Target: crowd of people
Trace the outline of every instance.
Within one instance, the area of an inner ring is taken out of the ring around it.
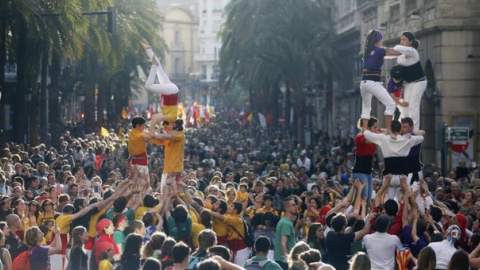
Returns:
[[[443,176],[435,164],[423,167],[419,160],[423,131],[415,128],[419,120],[406,116],[399,121],[393,120],[390,107],[386,113],[387,130],[380,131],[377,119],[369,116],[370,110],[366,107],[359,122],[360,133],[354,138],[335,138],[320,131],[313,135],[313,145],[301,145],[283,130],[265,129],[250,123],[244,125],[221,114],[210,124],[199,128],[184,130],[182,121],[172,121],[169,114],[154,118],[150,131],[146,131],[147,121],[136,116],[125,139],[112,132],[107,136],[92,134],[74,138],[67,130],[56,145],[30,145],[7,143],[3,149],[0,168],[0,269],[126,269],[210,269],[360,269],[475,269],[480,267],[480,185],[477,168],[460,167]],[[369,45],[382,43],[381,33],[376,29],[367,40],[368,50],[363,57],[378,53],[383,58],[387,52]],[[378,64],[375,59],[371,70],[365,70],[363,90],[376,84]],[[397,104],[409,107],[415,102],[396,99]],[[155,123],[162,121],[163,131],[156,132]],[[158,70],[154,66],[151,76]]]

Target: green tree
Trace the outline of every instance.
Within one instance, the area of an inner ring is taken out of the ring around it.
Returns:
[[[220,63],[221,71],[220,82],[227,90],[237,84],[251,91],[252,99],[260,102],[252,102],[253,110],[271,114],[274,120],[278,119],[280,104],[278,104],[279,87],[283,85],[286,89],[286,109],[285,114],[287,126],[289,122],[290,101],[294,104],[296,119],[297,137],[303,142],[303,132],[305,109],[305,95],[304,90],[312,80],[321,81],[334,75],[335,69],[331,57],[332,43],[334,35],[333,24],[328,13],[328,2],[318,0],[314,1],[302,0],[257,0],[251,1],[233,0],[227,8],[228,17],[221,31],[222,43],[222,49],[220,53]]]

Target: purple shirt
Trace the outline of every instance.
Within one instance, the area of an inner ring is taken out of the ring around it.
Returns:
[[[49,247],[50,246],[35,246],[32,250],[30,255],[30,259],[32,267],[33,270],[39,270],[50,269],[50,261],[48,253]]]
[[[400,83],[395,83],[392,78],[389,78],[388,82],[387,83],[387,88],[388,93],[395,93],[397,91],[402,89],[403,87],[403,81],[398,82]]]
[[[363,67],[370,70],[380,70],[384,62],[384,57],[386,54],[386,50],[383,48],[378,47],[374,46],[374,47],[370,54],[364,57],[364,63]]]
[[[410,225],[406,225],[402,230],[401,236],[402,244],[407,245],[410,249],[414,257],[417,257],[419,253],[422,249],[428,245],[427,241],[423,236],[419,237],[418,241],[415,243],[413,243],[413,239],[411,236],[412,228]]]

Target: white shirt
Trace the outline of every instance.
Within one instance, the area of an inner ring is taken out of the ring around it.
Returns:
[[[311,160],[307,157],[306,156],[304,161],[302,161],[300,157],[298,158],[297,159],[297,165],[300,167],[305,167],[305,168],[307,172],[310,171],[311,165]]]
[[[402,53],[401,55],[397,57],[397,63],[402,66],[410,66],[417,63],[420,60],[418,52],[415,48],[409,46],[397,45],[393,48],[396,52]]]
[[[423,136],[417,135],[408,137],[401,135],[397,135],[396,139],[391,139],[390,135],[380,134],[374,133],[366,129],[363,134],[367,140],[376,144],[380,147],[383,154],[384,158],[393,157],[407,157],[411,147],[415,145],[419,144],[423,142]]]
[[[442,240],[444,241],[431,243],[428,246],[432,248],[434,251],[436,255],[436,269],[446,269],[453,255],[456,251],[455,247],[448,242],[448,240]]]
[[[362,246],[366,251],[370,259],[371,263],[371,269],[376,270],[395,269],[395,253],[398,248],[403,247],[399,239],[396,235],[392,235],[385,233],[376,232],[372,234],[365,235],[362,241]]]

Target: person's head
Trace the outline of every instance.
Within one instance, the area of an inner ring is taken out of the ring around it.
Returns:
[[[331,224],[331,226],[333,230],[337,233],[338,233],[345,229],[346,223],[347,225],[347,220],[344,214],[338,214],[332,219]]]
[[[100,220],[96,226],[98,232],[102,234],[111,235],[113,235],[115,229],[111,220],[106,218]]]
[[[32,226],[34,227],[30,227],[25,233],[25,243],[30,247],[41,244],[42,243],[44,234],[41,231],[37,226]]]
[[[227,213],[234,215],[238,215],[243,211],[243,207],[242,203],[235,201],[229,207],[227,211]]]
[[[161,270],[162,268],[161,262],[158,260],[152,257],[151,257],[147,259],[146,259],[143,265],[142,270]]]
[[[374,47],[375,46],[381,47],[383,39],[383,35],[382,34],[379,30],[375,29],[371,29],[367,34],[365,41],[364,52],[363,57],[365,58],[370,54]]]
[[[114,217],[112,222],[113,222],[115,228],[121,229],[122,230],[129,226],[129,222],[127,216],[124,214],[119,214]]]
[[[389,226],[389,217],[386,215],[381,215],[376,218],[375,227],[377,231],[381,233],[385,233],[388,230]]]
[[[418,255],[417,262],[417,269],[434,270],[436,267],[436,256],[435,252],[431,247],[427,246],[422,249]]]
[[[402,134],[410,134],[414,128],[414,124],[412,118],[408,117],[406,117],[401,119],[401,126]]]
[[[228,206],[224,199],[218,199],[213,205],[212,211],[213,210],[223,215],[227,212]]]
[[[392,133],[398,133],[396,134],[400,133],[401,129],[401,123],[399,121],[393,120],[391,124],[391,129]]]
[[[292,199],[285,199],[282,203],[282,208],[285,213],[292,214],[296,214],[297,212],[297,206],[294,200]]]
[[[226,247],[222,245],[215,245],[209,249],[209,256],[213,256],[217,255],[223,258],[224,260],[229,261],[231,260],[230,254],[230,250]]]
[[[133,118],[131,124],[132,122],[132,127],[135,129],[139,129],[139,130],[143,131],[145,127],[146,121],[143,117],[139,116],[137,116]]]
[[[314,243],[319,241],[317,240],[324,238],[324,226],[320,223],[314,223],[310,225],[310,226],[307,238],[307,243]]]
[[[85,227],[81,226],[78,226],[74,228],[72,232],[72,246],[77,246],[81,247],[88,239],[88,233]]]
[[[140,252],[143,242],[143,237],[138,234],[134,233],[130,233],[127,237],[125,241],[125,246],[124,251],[121,258],[121,261],[125,261],[128,258],[134,254],[140,254]]]
[[[200,214],[200,220],[201,224],[202,224],[207,228],[211,228],[212,226],[212,216],[210,212],[211,211],[203,210]]]
[[[217,244],[217,238],[216,234],[213,230],[209,229],[203,229],[198,236],[199,249],[202,250],[206,250],[211,247],[212,247]]]
[[[321,255],[319,251],[314,249],[310,249],[301,253],[299,257],[305,264],[309,266],[312,263],[320,262],[322,258],[321,259]],[[315,268],[312,269],[316,269],[316,266]],[[311,269],[310,266],[309,269]]]
[[[127,204],[127,200],[126,197],[122,196],[118,196],[114,201],[113,206],[114,212],[118,213],[122,213],[125,208]]]
[[[95,249],[93,254],[92,255],[96,260],[97,263],[101,261],[101,260],[108,259],[112,257],[114,252],[114,247],[112,243],[103,241],[104,242],[99,242],[99,243],[95,245]]]
[[[20,217],[16,214],[10,214],[6,217],[6,221],[7,225],[10,229],[11,230],[16,230],[14,231],[21,229],[22,226]]]
[[[448,265],[447,270],[468,270],[470,269],[469,264],[469,258],[468,253],[462,250],[457,250],[453,255]]]
[[[188,211],[184,205],[177,205],[174,210],[173,215],[174,219],[176,223],[181,223],[186,222],[186,221],[188,217]]]
[[[189,249],[188,245],[183,242],[178,242],[173,246],[172,253],[173,260],[175,264],[179,264],[183,263],[188,260],[190,252],[190,247]]]
[[[300,254],[304,252],[309,250],[310,248],[307,243],[306,243],[302,241],[301,242],[297,242],[290,252],[288,258],[289,265],[295,261],[300,259],[299,258]]]
[[[268,254],[271,244],[270,240],[266,237],[265,236],[261,236],[256,239],[254,246],[255,251],[258,253],[264,254]]]
[[[416,41],[415,35],[411,32],[405,31],[407,32],[403,32],[400,38],[400,45],[406,46],[410,46],[416,49],[417,49],[419,45],[419,41],[417,39]]]
[[[399,65],[396,65],[392,67],[390,71],[390,76],[395,83],[400,83],[403,79],[403,67]]]
[[[221,270],[221,265],[215,260],[210,258],[202,261],[197,265],[197,270]]]
[[[154,197],[154,196],[150,194],[146,194],[143,200],[143,206],[148,208],[152,208],[157,205],[158,205],[159,201],[159,200]]]
[[[398,203],[394,200],[392,199],[388,199],[384,204],[384,208],[387,215],[390,216],[396,216],[399,209]]]
[[[170,256],[172,255],[172,251],[174,246],[177,242],[173,238],[169,237],[167,237],[164,242],[161,248],[161,254],[164,256]]]
[[[161,250],[162,247],[167,237],[165,233],[161,232],[154,232],[149,241],[145,244],[145,246],[143,250],[143,256],[147,258],[153,256],[154,252],[157,250]]]
[[[350,270],[370,270],[371,268],[371,262],[367,254],[363,252],[358,252],[350,259],[349,264],[350,262]]]
[[[142,236],[142,237],[145,236],[145,226],[143,222],[138,220],[134,220],[130,222],[130,227],[133,232]]]

